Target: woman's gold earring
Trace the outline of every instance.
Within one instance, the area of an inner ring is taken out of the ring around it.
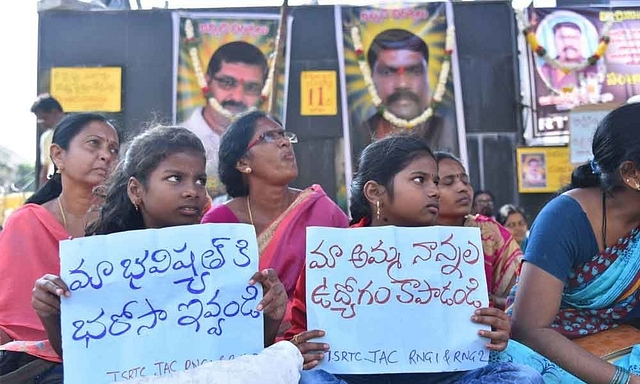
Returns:
[[[136,211],[136,213],[139,209],[138,205],[134,202],[133,204]]]
[[[379,220],[380,218],[380,211],[381,213],[380,206],[380,202],[378,201],[376,201],[376,219]]]
[[[252,172],[252,168],[248,167],[247,167],[245,171],[247,174],[251,174]]]

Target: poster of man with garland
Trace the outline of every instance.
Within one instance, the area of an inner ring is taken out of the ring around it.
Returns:
[[[174,66],[175,70],[174,87],[174,123],[189,129],[201,139],[207,152],[207,188],[215,203],[222,202],[226,199],[224,188],[218,177],[218,151],[221,135],[237,115],[254,108],[273,112],[283,122],[286,115],[286,104],[289,57],[278,57],[276,47],[286,42],[280,40],[280,14],[185,13],[178,12],[173,14],[174,36]],[[285,36],[289,36],[292,19],[288,17]]]
[[[526,133],[525,138],[529,145],[566,144],[569,140],[568,114],[575,106],[607,103],[622,104],[630,97],[640,93],[640,9],[622,8],[567,8],[539,9],[529,8],[526,13],[517,12],[520,26],[527,42],[534,109],[536,116],[532,131]]]
[[[395,132],[416,132],[427,140],[434,150],[448,150],[460,156],[466,164],[466,144],[460,92],[454,92],[455,59],[455,37],[450,4],[441,2],[385,7],[336,7],[336,25],[341,75],[344,80],[346,89],[343,95],[346,176],[347,186],[352,171],[363,148],[371,142]]]

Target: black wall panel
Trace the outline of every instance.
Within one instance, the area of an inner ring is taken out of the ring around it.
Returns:
[[[134,133],[150,122],[170,122],[173,102],[173,39],[171,10],[87,12],[53,11],[40,13],[39,48],[39,92],[48,91],[49,68],[57,66],[84,66],[115,65],[123,67],[123,112],[113,116],[126,132]],[[491,189],[499,198],[499,203],[519,201],[515,188],[515,164],[511,163],[516,146],[520,141],[520,119],[517,100],[518,86],[514,20],[509,1],[454,3],[454,10],[470,165],[469,170],[476,188]],[[300,175],[294,184],[301,187],[318,182],[334,198],[339,187],[335,179],[335,156],[343,133],[341,105],[336,116],[313,117],[300,115],[300,73],[305,70],[338,70],[338,58],[335,37],[334,10],[332,6],[290,7],[294,19],[292,30],[289,87],[289,93],[286,122],[287,128],[299,134],[300,143],[296,146]],[[242,12],[278,12],[277,8],[242,9]],[[235,12],[239,11],[214,9],[213,12]]]

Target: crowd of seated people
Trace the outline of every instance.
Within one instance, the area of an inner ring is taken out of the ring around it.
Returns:
[[[87,113],[66,115],[54,130],[49,153],[56,173],[19,209],[9,217],[0,238],[0,381],[10,383],[62,383],[64,377],[60,301],[74,297],[60,273],[59,241],[136,230],[211,223],[244,223],[254,226],[260,255],[259,270],[246,278],[265,289],[259,308],[263,313],[264,351],[229,361],[214,361],[182,373],[137,379],[137,383],[221,383],[225,382],[322,383],[621,383],[640,383],[633,347],[613,363],[592,352],[582,341],[609,332],[629,332],[624,347],[632,347],[634,331],[627,326],[640,316],[640,132],[634,126],[640,118],[640,104],[626,104],[609,113],[598,126],[593,139],[593,160],[575,169],[569,186],[542,209],[529,229],[523,209],[508,204],[493,215],[493,194],[475,193],[466,168],[454,154],[435,151],[418,136],[397,133],[375,141],[363,150],[352,182],[348,215],[316,184],[300,190],[290,186],[299,174],[293,145],[298,139],[272,116],[258,110],[243,114],[226,129],[219,146],[218,173],[230,200],[214,205],[206,190],[206,150],[198,137],[185,128],[159,126],[142,132],[128,143],[126,153],[120,154],[121,139],[117,129],[102,115]],[[486,326],[480,333],[492,358],[486,367],[464,371],[431,373],[333,374],[321,368],[331,347],[321,340],[331,329],[307,329],[306,236],[307,227],[345,228],[345,233],[357,233],[356,227],[429,227],[434,225],[479,228],[490,305],[470,313],[466,321]],[[481,199],[491,199],[491,204],[477,205]]]

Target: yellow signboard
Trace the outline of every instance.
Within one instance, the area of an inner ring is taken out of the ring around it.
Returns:
[[[336,71],[303,71],[301,74],[301,115],[337,115],[337,78]]]
[[[552,193],[557,191],[570,182],[573,167],[570,161],[570,153],[568,147],[528,147],[517,149],[518,189],[520,193]]]
[[[3,226],[10,214],[22,206],[25,202],[32,194],[31,192],[23,192],[21,193],[12,193],[4,195],[0,195],[0,226]]]
[[[122,68],[118,67],[58,67],[51,69],[51,85],[50,92],[61,104],[65,112],[121,112]]]

